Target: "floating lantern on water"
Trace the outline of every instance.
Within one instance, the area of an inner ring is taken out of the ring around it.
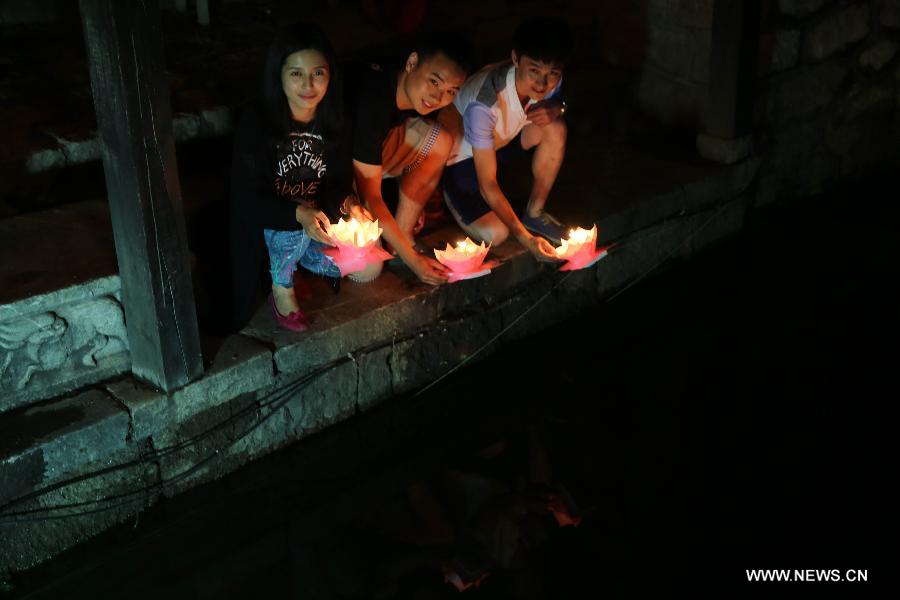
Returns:
[[[567,262],[558,270],[565,271],[582,269],[592,265],[607,255],[608,247],[596,248],[597,228],[595,224],[589,231],[580,227],[570,230],[568,238],[563,240],[556,250],[557,257]]]
[[[455,247],[448,242],[444,251],[435,249],[434,253],[437,260],[450,269],[450,275],[448,281],[451,283],[465,279],[469,279],[482,276],[491,272],[490,268],[482,268],[482,264],[490,246],[483,243],[477,245],[468,238],[457,242]]]
[[[322,252],[331,257],[343,276],[363,270],[368,265],[390,259],[393,257],[376,243],[382,232],[378,225],[378,221],[360,221],[354,217],[348,220],[340,220],[329,228],[330,235],[335,244],[335,248],[326,248]]]
[[[462,592],[472,587],[478,588],[485,578],[489,576],[491,572],[482,567],[474,570],[466,568],[456,559],[452,564],[442,567],[442,571],[444,576],[444,582],[452,584],[458,591]]]

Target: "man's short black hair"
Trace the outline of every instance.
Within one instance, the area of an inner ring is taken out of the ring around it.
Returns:
[[[519,24],[515,31],[513,40],[515,53],[520,57],[525,55],[534,60],[564,66],[570,59],[573,47],[573,39],[571,30],[566,22],[562,18],[541,16],[530,18]]]
[[[442,54],[458,65],[467,76],[472,70],[474,65],[473,53],[470,44],[459,34],[446,31],[437,31],[421,35],[417,41],[414,50],[418,55],[420,64],[438,54]]]

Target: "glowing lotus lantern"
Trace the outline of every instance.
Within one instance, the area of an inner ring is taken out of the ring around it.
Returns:
[[[595,224],[590,231],[580,227],[570,230],[568,238],[563,240],[556,250],[557,257],[567,262],[558,270],[563,271],[582,269],[592,265],[607,255],[608,247],[596,248],[597,228]]]
[[[378,221],[359,221],[354,217],[348,220],[340,220],[329,228],[330,235],[335,244],[335,248],[326,248],[322,252],[331,257],[343,276],[363,270],[367,265],[391,259],[391,255],[380,247],[376,243],[382,232],[378,225]]]
[[[480,268],[491,245],[485,246],[484,241],[478,246],[468,238],[458,242],[455,247],[448,243],[445,250],[434,249],[434,253],[437,260],[450,269],[450,275],[448,281],[451,283],[465,279],[469,279],[482,276],[490,273],[490,268]]]

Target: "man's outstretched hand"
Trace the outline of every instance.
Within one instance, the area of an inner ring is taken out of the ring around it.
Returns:
[[[545,239],[539,236],[530,236],[523,244],[532,254],[538,260],[544,262],[559,262],[560,258],[556,255],[555,248]]]

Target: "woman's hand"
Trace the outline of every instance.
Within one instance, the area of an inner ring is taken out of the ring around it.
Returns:
[[[330,226],[330,222],[328,218],[322,211],[301,205],[298,205],[296,209],[296,220],[303,228],[305,233],[311,238],[322,243],[333,246],[334,244],[328,232]]]

